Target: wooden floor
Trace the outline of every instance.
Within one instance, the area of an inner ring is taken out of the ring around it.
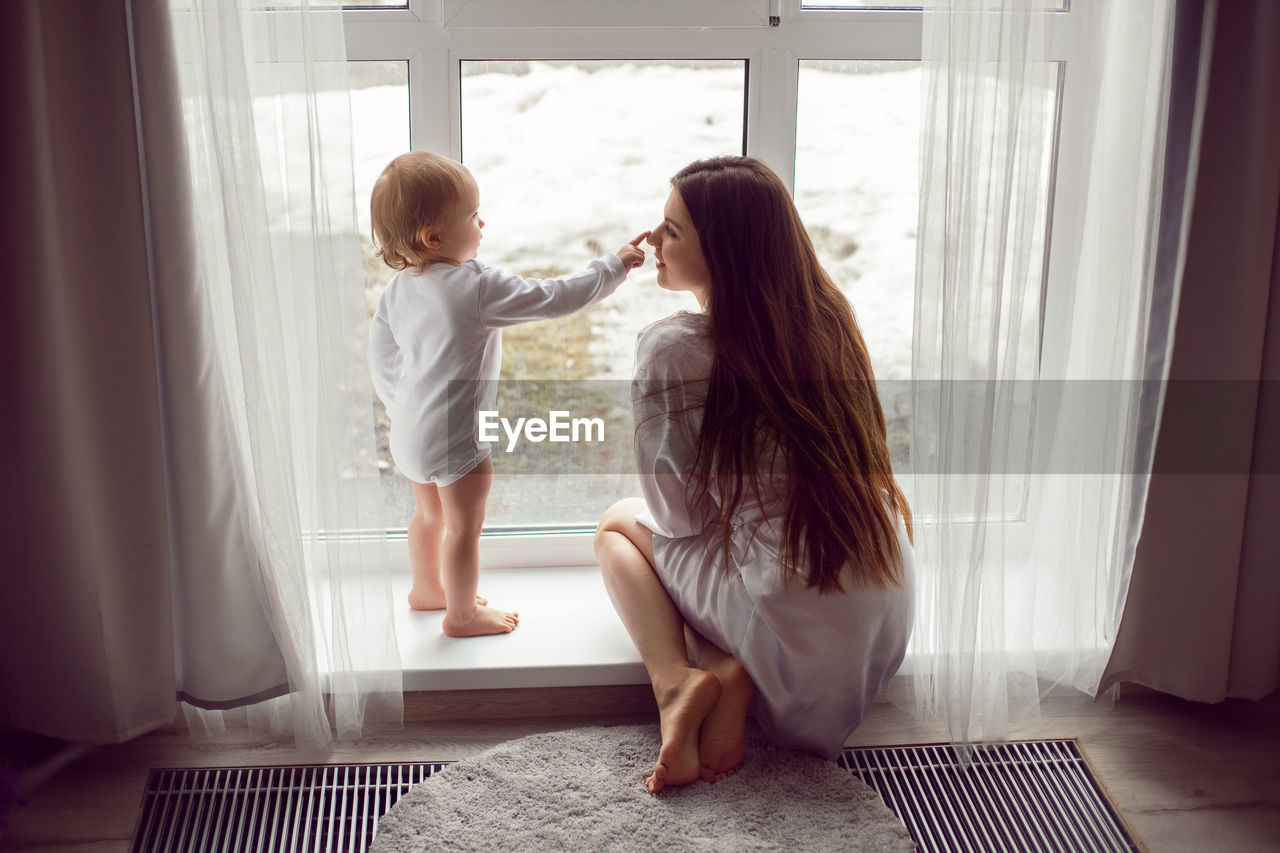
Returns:
[[[515,736],[583,725],[656,721],[656,710],[645,687],[470,692],[466,694],[412,694],[407,698],[405,731],[341,746],[322,755],[297,751],[291,744],[267,741],[243,733],[196,746],[185,729],[175,726],[122,745],[98,749],[78,757],[35,787],[1,822],[0,850],[127,852],[149,767],[292,764],[460,759]],[[1018,737],[1076,737],[1140,842],[1150,851],[1280,851],[1280,694],[1259,703],[1232,701],[1208,707],[1142,691],[1113,704],[1076,697],[1051,698],[1044,703],[1040,723]],[[945,741],[941,730],[920,724],[889,703],[878,704],[849,745],[879,745]],[[0,731],[0,768],[29,768],[26,781],[54,769],[61,744],[15,732]],[[645,768],[635,768],[638,785]]]

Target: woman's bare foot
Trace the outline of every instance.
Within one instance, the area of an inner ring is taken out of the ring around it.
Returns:
[[[698,734],[703,722],[715,707],[722,691],[715,675],[703,670],[688,667],[673,684],[655,686],[655,696],[659,705],[662,745],[653,772],[644,782],[650,794],[657,794],[667,785],[681,785],[699,779],[700,764],[698,749]]]
[[[755,692],[755,686],[742,664],[732,657],[723,654],[709,657],[704,663],[722,685],[718,701],[702,723],[698,741],[699,775],[702,780],[712,783],[734,775],[744,762],[746,752],[745,737],[746,720],[751,700]]]
[[[443,632],[449,637],[464,637],[508,633],[515,629],[519,621],[518,613],[502,611],[495,608],[484,606],[477,606],[470,617],[460,616],[451,611],[447,612],[443,622]]]
[[[408,601],[411,608],[416,611],[430,611],[446,609],[447,604],[445,594],[442,586],[439,590],[425,589],[421,590],[415,586],[408,595]],[[486,598],[476,595],[476,605],[483,606],[489,604]]]

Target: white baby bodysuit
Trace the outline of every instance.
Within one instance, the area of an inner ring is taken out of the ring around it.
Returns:
[[[396,465],[412,481],[447,486],[469,472],[490,453],[490,442],[480,442],[476,424],[476,412],[495,407],[496,383],[501,367],[501,327],[569,315],[603,300],[624,281],[628,270],[615,254],[592,260],[586,270],[556,279],[522,279],[472,260],[457,266],[439,262],[420,272],[410,269],[396,273],[382,294],[370,331],[369,356],[374,389],[386,407],[391,421],[390,450]]]

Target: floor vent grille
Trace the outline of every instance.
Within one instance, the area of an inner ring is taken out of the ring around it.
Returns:
[[[323,765],[284,767],[160,769],[151,771],[140,818],[131,849],[136,853],[157,853],[173,851],[262,851],[298,853],[363,853],[372,842],[378,818],[412,787],[450,762],[418,763]]]
[[[963,771],[946,745],[846,749],[838,762],[880,793],[889,807],[903,820],[923,852],[1025,850],[1116,851],[1138,850],[1093,776],[1075,740],[1014,742],[975,749],[972,765]],[[429,762],[277,767],[157,769],[151,771],[131,849],[136,853],[179,851],[264,851],[296,853],[365,853],[374,836],[378,818],[412,787],[450,762]]]
[[[846,749],[838,761],[879,793],[891,810],[903,820],[923,853],[935,851],[1134,851],[1140,849],[1124,826],[1074,740],[1044,740],[994,744],[974,748],[971,766],[962,770],[951,747],[940,745]]]

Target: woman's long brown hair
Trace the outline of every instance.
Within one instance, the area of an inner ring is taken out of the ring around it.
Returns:
[[[710,276],[706,308],[713,351],[713,363],[693,470],[694,504],[704,501],[713,478],[718,485],[722,504],[718,522],[726,551],[732,523],[747,496],[761,501],[761,436],[775,441],[790,485],[782,530],[782,569],[790,580],[802,559],[808,563],[807,583],[823,592],[844,591],[840,576],[847,565],[858,583],[901,585],[902,558],[892,513],[902,516],[910,535],[912,515],[892,472],[883,415],[868,352],[849,303],[820,265],[810,239],[783,183],[771,169],[752,157],[721,157],[689,164],[672,179],[697,231]]]

